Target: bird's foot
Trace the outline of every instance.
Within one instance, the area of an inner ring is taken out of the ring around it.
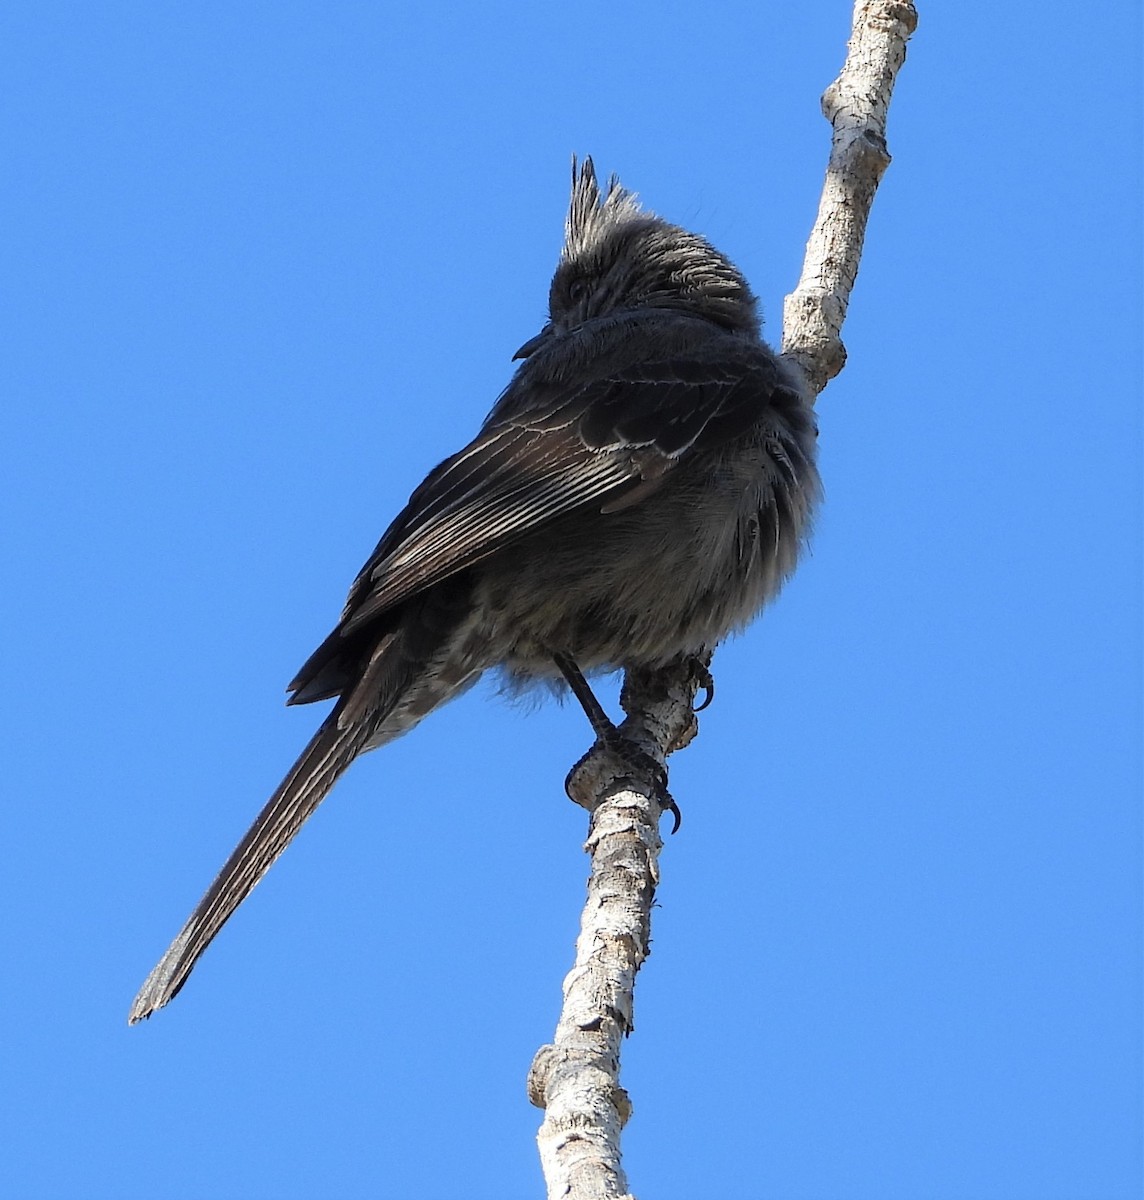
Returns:
[[[600,733],[592,748],[573,766],[565,781],[566,792],[573,801],[593,811],[596,796],[601,792],[596,782],[600,774],[606,772],[615,780],[632,776],[649,786],[651,796],[658,804],[661,810],[671,812],[673,819],[672,835],[680,828],[681,813],[667,786],[668,774],[664,765],[622,734],[615,726]]]

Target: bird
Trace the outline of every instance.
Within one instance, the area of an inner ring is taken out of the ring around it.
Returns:
[[[549,291],[547,322],[513,356],[520,364],[472,441],[430,471],[385,532],[351,586],[340,620],[290,682],[288,703],[336,702],[143,985],[129,1012],[134,1025],[177,995],[205,949],[357,756],[392,741],[496,668],[510,687],[567,684],[587,711],[598,737],[616,734],[585,679],[594,672],[662,667],[681,658],[704,661],[719,642],[754,619],[796,567],[821,494],[813,401],[797,370],[762,341],[759,303],[739,268],[702,237],[647,211],[613,174],[602,187],[591,158],[574,159],[563,245]]]

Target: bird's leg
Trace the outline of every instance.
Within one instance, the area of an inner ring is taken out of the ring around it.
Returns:
[[[604,741],[617,734],[616,727],[607,715],[575,661],[564,653],[554,652],[552,656],[592,726],[597,738]]]
[[[654,796],[662,809],[673,814],[673,835],[681,825],[680,810],[668,791],[666,768],[652,756],[624,736],[607,715],[575,661],[563,653],[553,652],[552,657],[587,716],[597,737],[597,744],[618,757],[649,780],[654,790]],[[566,790],[571,798],[579,802],[575,781],[581,770],[597,751],[595,746],[573,766],[566,780]]]

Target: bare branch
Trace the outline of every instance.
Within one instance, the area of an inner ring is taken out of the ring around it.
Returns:
[[[633,1030],[634,977],[649,952],[651,907],[658,882],[660,795],[656,775],[669,753],[687,744],[698,730],[692,706],[697,684],[694,669],[683,663],[657,674],[628,672],[622,700],[627,716],[620,733],[647,753],[649,770],[643,771],[598,744],[569,775],[568,792],[593,814],[587,848],[591,856],[591,872],[574,967],[565,980],[563,1005],[553,1044],[539,1049],[528,1075],[529,1098],[546,1113],[537,1138],[549,1197],[564,1200],[631,1200],[620,1159],[620,1132],[632,1109],[618,1078],[622,1038]],[[845,66],[822,98],[823,110],[833,127],[833,143],[818,215],[808,243],[801,280],[784,305],[783,355],[801,368],[816,396],[846,361],[840,333],[859,265],[866,224],[875,191],[890,160],[885,141],[886,116],[893,86],[918,17],[910,0],[857,0]]]
[[[832,148],[816,221],[808,241],[801,278],[794,292],[785,298],[782,352],[800,366],[816,396],[843,367],[846,354],[840,335],[858,269],[869,212],[879,182],[890,161],[885,139],[887,113],[897,73],[905,59],[906,43],[918,23],[915,7],[909,0],[857,0],[846,60],[841,72],[822,97],[822,110],[833,127]]]
[[[598,743],[572,771],[568,783],[569,794],[593,813],[586,849],[591,854],[591,870],[574,967],[564,981],[564,1001],[553,1044],[542,1047],[535,1057],[528,1079],[529,1100],[546,1110],[538,1141],[549,1196],[577,1200],[612,1200],[629,1196],[620,1161],[619,1134],[632,1106],[618,1080],[621,1039],[633,1029],[634,979],[649,950],[650,911],[658,878],[660,800],[655,776],[668,754],[690,742],[698,725],[692,707],[696,686],[693,670],[682,665],[659,674],[628,672],[621,701],[628,715],[619,731],[649,757],[646,773]]]

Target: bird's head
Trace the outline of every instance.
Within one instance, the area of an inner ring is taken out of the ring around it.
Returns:
[[[758,336],[760,325],[756,299],[740,271],[704,239],[641,209],[634,194],[624,189],[613,175],[602,194],[590,156],[580,166],[573,160],[572,194],[560,263],[551,284],[548,316],[556,331],[566,331],[590,319],[628,309],[666,308],[706,318],[730,330]]]

